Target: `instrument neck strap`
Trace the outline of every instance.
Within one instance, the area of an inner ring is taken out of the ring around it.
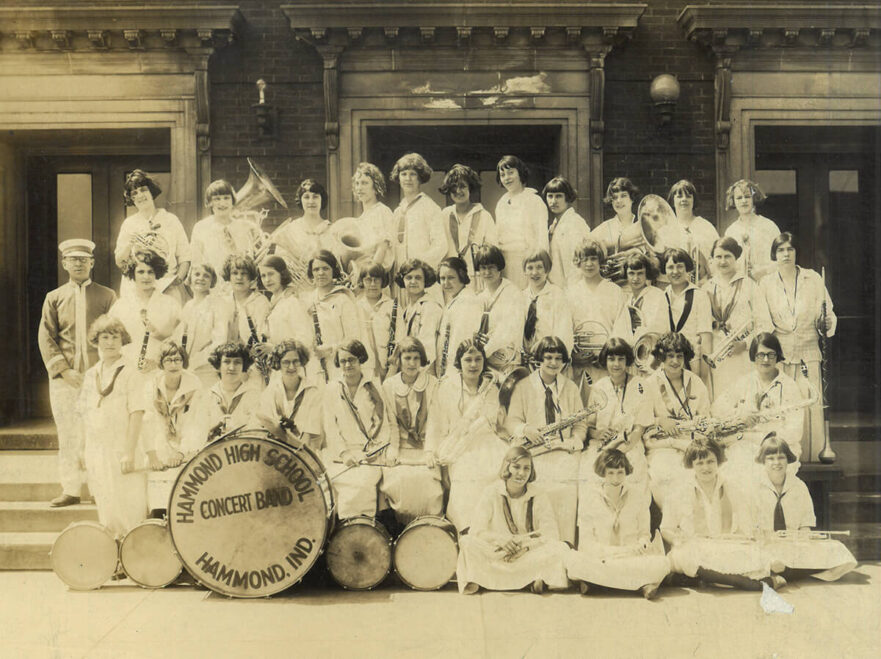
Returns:
[[[510,505],[509,499],[506,494],[501,494],[502,506],[506,524],[512,535],[518,535],[520,532],[514,520]],[[534,515],[533,511],[534,497],[530,497],[527,501],[526,506],[526,528],[525,533],[530,533],[534,532]]]
[[[673,393],[678,403],[681,410],[686,414],[689,419],[694,418],[688,404],[689,392],[689,388],[686,382],[684,371],[683,374],[683,390],[684,400],[679,394],[666,372],[664,372],[664,376],[670,386],[670,389]],[[662,387],[662,393],[665,388]]]
[[[627,389],[629,382],[629,373],[625,373],[625,377],[622,387],[616,387],[613,382],[612,385],[615,393],[619,400],[619,405],[621,414],[624,414],[624,402],[626,397]]]
[[[781,286],[783,292],[783,296],[785,300],[791,316],[792,316],[794,320],[797,313],[797,302],[798,284],[800,273],[800,267],[796,265],[796,271],[794,289],[791,303],[787,293],[784,281],[779,271],[777,273]]]
[[[381,398],[370,381],[366,381],[362,384],[368,394],[374,407],[374,412],[371,418],[371,425],[369,431],[364,425],[359,415],[358,409],[354,402],[348,393],[347,388],[344,382],[340,381],[339,385],[340,387],[341,396],[346,403],[356,423],[360,432],[366,438],[365,449],[376,438],[382,427],[384,416],[384,406]]]
[[[277,410],[281,418],[287,421],[289,429],[294,435],[298,435],[299,432],[294,421],[300,407],[304,399],[306,389],[302,388],[296,395],[294,401],[291,413],[287,416],[284,412],[284,404],[286,397],[283,383],[280,387],[280,393],[277,404]]]
[[[711,309],[714,321],[713,324],[715,329],[722,331],[727,336],[730,332],[728,325],[728,321],[733,310],[735,303],[738,298],[743,279],[738,279],[733,286],[733,292],[730,300],[726,306],[722,308],[719,296],[718,284],[714,284],[711,299]]]
[[[690,316],[694,300],[695,288],[690,288],[684,292],[685,298],[683,309],[678,321],[674,323],[672,312],[672,299],[669,291],[664,292],[667,300],[669,324],[671,332],[680,332]]]

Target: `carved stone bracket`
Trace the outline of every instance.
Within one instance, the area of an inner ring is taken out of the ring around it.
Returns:
[[[335,46],[317,45],[316,47],[323,60],[323,82],[325,113],[325,136],[328,152],[336,152],[339,148],[339,67],[340,57],[345,48],[341,46]]]
[[[15,39],[17,40],[21,48],[29,49],[34,47],[36,35],[34,31],[30,30],[23,30],[21,31],[16,31],[14,34]]]
[[[589,52],[589,66],[590,112],[589,139],[591,147],[594,151],[601,151],[604,147],[604,92],[605,80],[604,61],[608,50],[596,52]]]
[[[731,104],[731,92],[732,74],[731,69],[733,52],[729,53],[720,52],[716,57],[714,95],[716,147],[718,151],[727,151],[730,143],[731,122],[730,118]]]
[[[542,40],[545,36],[546,32],[546,28],[542,26],[538,27],[530,27],[530,39],[534,42]]]
[[[103,50],[108,47],[108,32],[105,30],[88,30],[88,38],[95,49]]]
[[[128,43],[130,48],[136,50],[143,49],[143,45],[142,41],[144,36],[142,31],[138,29],[125,29],[123,32],[124,40]]]
[[[72,33],[68,30],[51,30],[50,33],[52,39],[59,48],[63,50],[68,50],[71,46]]]

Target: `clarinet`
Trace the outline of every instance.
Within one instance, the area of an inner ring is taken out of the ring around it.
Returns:
[[[390,323],[387,350],[387,359],[391,359],[396,347],[396,332],[398,304],[397,296],[393,302]]]
[[[316,346],[321,347],[323,344],[319,319],[318,317],[316,305],[312,304],[310,308],[313,322],[313,326],[315,337]],[[325,382],[329,382],[329,377],[325,358],[319,356],[319,363],[324,376]]]
[[[438,377],[443,377],[446,369],[447,359],[447,355],[450,343],[451,333],[451,323],[448,322],[445,329],[444,341],[443,346]]]
[[[256,328],[252,318],[248,313],[246,317],[250,332],[250,336],[248,342],[248,346],[257,365],[263,377],[265,385],[269,383],[269,374],[265,357],[261,355],[255,355],[254,350],[260,341],[257,335]]]
[[[146,356],[148,345],[150,338],[150,331],[145,331],[137,364],[138,371],[143,371],[146,361]],[[147,309],[141,309],[140,311],[141,319],[146,327],[147,322]]]
[[[826,464],[832,464],[836,459],[836,454],[830,445],[829,412],[827,396],[828,376],[828,350],[826,329],[827,319],[826,288],[825,267],[821,268],[822,289],[821,293],[822,297],[820,325],[818,332],[819,345],[821,356],[820,370],[821,380],[821,398],[824,421],[823,446],[818,455],[820,462]]]
[[[489,321],[489,309],[484,309],[476,336],[475,337],[475,342],[479,347],[484,348],[488,339]]]

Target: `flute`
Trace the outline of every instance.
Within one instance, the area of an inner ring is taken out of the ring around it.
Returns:
[[[143,370],[146,363],[146,355],[150,337],[150,330],[145,330],[141,348],[137,364],[137,367],[139,371]],[[141,318],[146,328],[148,322],[146,309],[141,309],[140,312]]]
[[[313,322],[313,327],[315,338],[316,347],[321,347],[323,344],[319,319],[317,312],[316,304],[314,303],[310,306],[310,310]],[[319,363],[326,383],[329,382],[329,376],[326,361],[324,357],[319,357]]]

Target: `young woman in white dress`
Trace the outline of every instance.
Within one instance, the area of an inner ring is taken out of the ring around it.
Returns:
[[[93,322],[89,330],[89,342],[98,349],[99,361],[85,372],[79,405],[84,425],[84,443],[83,454],[89,486],[97,507],[99,522],[120,537],[147,517],[146,473],[135,468],[144,411],[143,391],[144,382],[133,363],[123,358],[122,347],[131,340],[122,321],[109,315],[101,315]]]
[[[778,570],[788,582],[810,576],[825,581],[834,581],[855,568],[857,563],[850,551],[839,541],[811,532],[816,523],[812,499],[805,483],[786,468],[797,459],[785,441],[777,437],[775,433],[769,433],[763,440],[756,459],[763,468],[753,488],[753,515],[758,529],[765,539],[765,550],[772,562],[772,569]]]
[[[436,373],[438,378],[443,378],[449,369],[455,349],[466,339],[473,338],[479,329],[483,312],[483,306],[479,298],[467,287],[470,282],[465,262],[458,257],[447,257],[441,261],[438,272],[442,313],[439,323],[435,346],[436,362]]]
[[[436,268],[447,252],[446,230],[443,225],[440,206],[421,190],[422,186],[430,181],[432,169],[421,155],[414,153],[407,153],[395,163],[390,179],[401,187],[401,200],[394,212],[392,237],[396,263],[401,264],[410,259],[417,258],[421,259]]]
[[[713,345],[712,326],[712,317],[709,297],[705,291],[695,286],[690,279],[690,274],[694,272],[695,265],[688,253],[680,248],[669,248],[664,253],[663,258],[669,283],[664,292],[666,298],[669,327],[668,331],[681,333],[688,339],[694,349],[695,355],[688,365],[689,369],[700,376],[706,386],[710,386],[709,366],[703,360],[702,355],[712,354]]]
[[[815,271],[796,265],[797,254],[795,236],[786,231],[772,241],[771,257],[777,269],[764,279],[760,285],[769,309],[775,335],[780,341],[785,357],[782,361],[784,372],[799,383],[805,383],[801,372],[803,363],[807,370],[807,381],[811,387],[803,386],[803,395],[810,395],[810,391],[821,392],[823,387],[821,368],[822,353],[820,349],[821,331],[826,338],[834,336],[837,324],[832,302],[821,276]],[[791,447],[805,457],[806,461],[817,461],[825,442],[823,399],[819,396],[805,414],[804,431],[799,447]]]
[[[252,368],[253,360],[250,352],[244,344],[239,342],[229,342],[216,346],[208,360],[218,373],[218,380],[201,398],[198,415],[204,430],[200,432],[200,437],[209,442],[229,432],[255,424],[262,386],[248,376],[248,371]]]
[[[265,347],[268,329],[267,320],[271,305],[266,296],[257,289],[258,273],[257,265],[249,256],[237,255],[230,255],[227,260],[222,271],[222,278],[229,283],[229,292],[223,295],[222,312],[229,320],[226,342],[240,342],[253,352],[252,358],[258,358],[257,366],[247,374],[258,388],[265,386],[269,373],[269,368]]]
[[[480,587],[490,590],[518,590],[528,586],[536,593],[543,593],[546,587],[560,591],[568,587],[564,561],[569,549],[559,538],[551,502],[543,491],[535,486],[536,472],[532,456],[524,447],[511,447],[505,454],[496,481],[485,488],[476,502],[472,526],[468,534],[459,538],[460,548],[457,576],[460,594],[476,594]]]
[[[501,377],[511,368],[520,363],[520,352],[523,341],[524,317],[525,309],[522,305],[522,292],[508,279],[502,276],[502,272],[506,270],[506,261],[500,249],[493,245],[482,245],[475,251],[474,264],[483,283],[481,292],[477,296],[482,306],[482,313],[478,333],[478,340],[484,345],[490,368]]]
[[[573,325],[571,308],[564,290],[559,286],[548,281],[548,274],[552,269],[552,261],[550,255],[544,249],[529,253],[524,259],[523,270],[528,284],[521,293],[523,308],[522,348],[527,358],[531,355],[540,340],[546,336],[556,336],[562,340],[570,354],[573,348]]]
[[[756,212],[757,206],[767,198],[756,183],[749,180],[741,179],[730,186],[726,192],[725,210],[737,209],[738,218],[725,230],[725,235],[736,239],[743,248],[743,254],[739,264],[742,271],[757,283],[775,269],[771,259],[771,243],[781,233],[776,223]]]
[[[496,167],[497,181],[506,191],[498,201],[495,211],[496,225],[500,248],[511,269],[506,275],[521,290],[526,284],[524,274],[516,267],[524,261],[527,252],[539,249],[549,250],[548,235],[548,208],[535,189],[528,187],[529,171],[525,163],[517,156],[507,155],[501,158]]]
[[[380,169],[371,163],[361,162],[357,167],[352,179],[352,188],[355,199],[361,204],[362,212],[357,221],[361,234],[368,242],[361,247],[363,254],[363,261],[376,263],[390,271],[394,263],[394,251],[392,247],[392,241],[394,226],[394,219],[392,211],[382,200],[386,193],[386,181]]]
[[[271,361],[273,347],[288,339],[293,339],[305,344],[310,343],[312,338],[312,323],[301,300],[296,294],[291,275],[284,260],[275,254],[264,258],[258,266],[258,287],[266,291],[269,297],[269,309],[266,319],[266,341],[256,349],[266,363]],[[308,375],[313,377],[318,374],[317,365],[313,363],[308,366]]]
[[[227,340],[231,318],[229,317],[230,305],[225,304],[216,288],[218,277],[213,267],[207,263],[195,262],[191,267],[188,276],[189,285],[193,296],[184,306],[180,315],[180,322],[174,334],[176,340],[187,355],[188,361],[188,371],[198,377],[205,387],[211,387],[217,380],[217,371],[208,363],[208,358],[215,347]]]
[[[647,334],[661,335],[669,331],[669,318],[667,300],[662,290],[649,283],[658,277],[657,264],[654,259],[640,253],[633,253],[626,258],[624,265],[629,291],[625,296],[625,301],[613,325],[612,335],[624,339],[634,347],[641,337]]]
[[[394,350],[395,342],[398,332],[398,326],[403,324],[404,311],[397,300],[393,300],[386,291],[390,282],[388,271],[378,263],[369,262],[360,270],[358,283],[362,294],[356,299],[362,319],[365,323],[364,334],[368,341],[367,347],[371,354],[371,360],[375,365],[380,380],[384,380],[394,369],[390,351]],[[392,326],[394,316],[394,329]]]
[[[581,593],[586,595],[590,584],[624,590],[640,590],[646,599],[654,599],[663,580],[671,570],[659,537],[652,543],[650,524],[650,495],[646,489],[629,480],[633,469],[626,455],[617,449],[603,449],[595,458],[593,468],[598,479],[588,484],[579,504],[578,523],[578,550],[568,553],[566,562],[569,579],[579,582]]]
[[[695,264],[694,283],[699,286],[710,276],[712,257],[712,247],[719,238],[718,231],[709,221],[702,217],[694,214],[694,208],[696,197],[696,188],[691,181],[682,179],[672,186],[667,196],[667,201],[674,209],[679,227],[685,235],[685,249]]]
[[[495,222],[490,212],[485,209],[481,203],[472,201],[472,197],[480,191],[481,183],[478,174],[471,168],[465,165],[455,164],[449,169],[438,191],[450,198],[454,203],[443,209],[442,216],[447,236],[448,247],[446,256],[456,256],[462,259],[468,267],[468,274],[472,281],[472,289],[476,292],[480,292],[483,282],[477,275],[473,260],[474,252],[479,246],[486,244],[497,245],[498,239]]]
[[[759,541],[753,538],[753,521],[751,517],[751,500],[745,490],[735,487],[719,472],[719,466],[725,459],[724,447],[712,440],[693,442],[685,451],[684,461],[689,474],[671,498],[663,516],[660,529],[664,540],[672,547],[668,555],[673,572],[710,584],[721,584],[745,590],[762,591],[764,583],[773,588],[779,588],[786,584],[784,579],[770,573],[769,564]]]
[[[591,231],[591,236],[602,244],[608,256],[610,256],[619,250],[619,241],[623,230],[629,225],[637,221],[633,208],[639,193],[638,189],[628,177],[616,177],[610,181],[603,199],[604,203],[610,205],[615,214],[615,216],[603,222]]]
[[[585,219],[572,207],[577,198],[576,191],[565,177],[557,176],[550,180],[542,189],[541,196],[545,201],[550,212],[550,221],[548,229],[549,241],[549,252],[553,266],[548,277],[552,283],[564,288],[577,279],[579,269],[574,259],[574,253],[584,240],[590,236],[591,230]]]
[[[437,340],[443,309],[437,295],[427,294],[426,289],[434,285],[438,279],[433,268],[419,259],[410,259],[399,266],[396,283],[404,293],[404,310],[396,329],[396,336],[402,338],[408,336],[419,339],[425,349],[428,362],[432,370],[436,371]]]

